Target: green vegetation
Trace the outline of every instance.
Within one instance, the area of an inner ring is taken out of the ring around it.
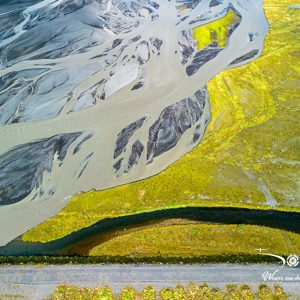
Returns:
[[[136,297],[135,293],[136,295],[136,293],[134,289],[130,287],[128,288],[126,288],[122,291],[120,299],[121,298],[123,300],[134,300]]]
[[[140,293],[131,287],[128,287],[122,290],[121,294],[113,294],[112,290],[108,287],[97,287],[93,288],[62,284],[58,285],[53,293],[44,300],[154,300],[158,299],[165,300],[248,300],[285,300],[289,299],[289,296],[280,285],[274,284],[273,288],[266,284],[261,284],[257,287],[257,291],[251,289],[248,285],[244,284],[239,287],[233,284],[228,284],[223,292],[222,288],[214,287],[210,287],[206,284],[201,284],[199,285],[191,283],[185,287],[180,285],[174,288],[165,288],[156,292],[153,286],[146,286]],[[0,300],[24,299],[28,299],[27,297],[17,294],[0,294]]]
[[[99,287],[93,288],[95,289],[84,287],[80,287],[72,285],[66,285],[62,284],[58,286],[57,287],[52,295],[47,298],[47,300],[80,300],[87,299],[96,300],[112,300],[114,299],[113,295],[111,291],[108,287],[101,288]],[[130,298],[121,298],[125,300],[129,299]]]
[[[271,30],[266,39],[264,52],[261,57],[248,65],[222,72],[208,84],[211,97],[212,119],[203,141],[199,146],[161,173],[145,180],[103,191],[92,191],[74,196],[65,209],[52,218],[23,235],[23,240],[45,242],[57,239],[107,218],[134,214],[139,212],[161,210],[174,207],[197,206],[209,206],[242,207],[268,209],[273,205],[279,210],[300,212],[299,200],[299,169],[300,139],[299,113],[297,107],[299,96],[299,78],[300,64],[298,47],[300,40],[298,29],[300,21],[300,10],[289,8],[289,5],[297,3],[291,0],[270,1],[264,2],[266,16],[270,24]],[[257,243],[264,241],[258,237]]]
[[[185,288],[182,286],[178,286],[174,288],[165,288],[161,290],[156,294],[155,289],[151,286],[146,287],[140,294],[131,287],[125,288],[120,295],[114,294],[111,291],[108,287],[84,288],[71,285],[66,285],[62,284],[57,287],[52,295],[47,298],[47,300],[78,300],[80,299],[91,300],[153,300],[157,299],[166,300],[226,300],[284,300],[288,299],[288,295],[284,291],[281,286],[275,284],[273,288],[265,284],[260,284],[258,287],[256,292],[247,285],[243,285],[239,286],[232,284],[227,285],[225,291],[217,287],[210,287],[206,284],[197,285],[195,284],[190,284]]]
[[[149,286],[145,288],[142,292],[142,299],[147,300],[155,300],[156,298],[156,293],[155,289],[151,286]]]
[[[228,41],[229,32],[235,25],[240,23],[241,18],[231,11],[229,11],[226,16],[222,18],[204,25],[200,26],[193,29],[193,37],[197,42],[198,50],[206,47],[213,43],[217,43],[218,47],[222,47],[226,45]]]
[[[10,256],[0,256],[0,264],[5,265],[34,264],[38,264],[38,267],[43,267],[43,265],[53,264],[57,265],[74,264],[101,264],[105,263],[130,264],[134,263],[165,264],[190,264],[194,263],[198,264],[211,263],[271,263],[278,263],[278,259],[270,256],[266,256],[258,254],[253,255],[251,254],[241,254],[229,255],[224,254],[212,255],[195,255],[188,257],[183,257],[178,254],[175,256],[168,256],[168,257],[160,255],[144,257],[132,256],[133,255],[127,256],[20,256],[16,257]]]
[[[161,290],[159,294],[162,300],[179,299],[185,299],[186,294],[183,286],[178,286],[175,288],[165,288]]]
[[[219,153],[210,155],[217,163],[217,176],[214,181],[216,189],[214,193],[235,199],[237,195],[253,203],[258,202],[251,195],[255,190],[250,188],[247,196],[242,188],[247,186],[251,182],[256,185],[258,193],[254,192],[255,197],[260,197],[261,191],[265,191],[265,203],[269,200],[275,200],[278,205],[290,206],[299,208],[299,185],[297,181],[299,174],[300,143],[299,138],[300,131],[298,106],[299,92],[298,80],[300,68],[298,46],[300,40],[297,28],[300,22],[300,10],[287,8],[293,1],[282,1],[274,3],[273,1],[265,1],[265,12],[270,24],[270,33],[265,40],[265,49],[261,57],[248,65],[221,73],[209,83],[209,88],[212,92],[211,97],[212,111],[214,122],[204,142],[210,144],[211,137],[217,141]]]
[[[240,295],[242,299],[253,300],[255,299],[255,294],[249,286],[245,284],[242,284],[240,288]],[[274,288],[275,291],[279,290],[278,289],[278,285],[275,285]],[[281,291],[282,297],[285,294],[283,290]],[[275,294],[278,295],[279,295],[279,293]]]
[[[254,255],[258,253],[256,248],[263,248],[275,253],[288,256],[291,253],[300,253],[300,238],[299,234],[284,231],[265,227],[249,225],[234,225],[202,224],[196,223],[190,224],[186,221],[181,224],[173,225],[169,221],[164,224],[157,224],[148,228],[137,231],[127,230],[125,232],[115,235],[109,240],[93,248],[89,251],[88,255],[93,256],[118,256],[145,257],[152,257],[158,255],[165,257],[176,257],[179,253],[182,258],[195,256],[216,255],[221,253],[226,255],[250,254]],[[176,224],[176,220],[173,220],[173,224]]]

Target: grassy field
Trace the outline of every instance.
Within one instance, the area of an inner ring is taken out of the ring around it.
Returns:
[[[273,288],[265,284],[260,284],[256,290],[252,289],[246,284],[240,286],[233,284],[227,284],[225,291],[217,287],[211,287],[206,284],[197,285],[195,284],[190,284],[186,287],[182,286],[178,286],[175,288],[165,288],[157,292],[152,286],[145,287],[142,292],[138,292],[131,287],[126,288],[119,294],[113,294],[109,287],[103,287],[91,288],[63,285],[64,284],[57,286],[57,287],[53,294],[44,300],[77,300],[81,299],[108,300],[153,300],[157,299],[166,300],[210,300],[208,299],[217,300],[256,300],[283,300],[288,299],[288,296],[280,285],[275,284]]]
[[[212,120],[204,139],[198,147],[158,175],[145,180],[103,191],[93,191],[73,196],[67,207],[54,217],[26,233],[21,237],[25,241],[35,241],[46,242],[60,238],[80,229],[87,227],[102,219],[133,214],[145,211],[152,211],[175,207],[196,206],[224,206],[268,209],[273,208],[280,210],[300,212],[299,199],[299,180],[300,133],[298,105],[299,97],[299,41],[300,10],[288,6],[297,2],[290,0],[273,1],[266,0],[264,4],[265,12],[270,24],[270,32],[266,39],[264,52],[261,57],[248,65],[222,72],[208,83],[211,98]],[[266,239],[264,235],[257,234],[258,244]]]
[[[180,254],[181,257],[186,257],[206,255],[217,255],[221,253],[226,255],[243,254],[258,254],[257,248],[267,249],[266,253],[270,252],[288,256],[292,253],[300,253],[300,235],[289,232],[265,227],[246,225],[227,225],[205,224],[190,224],[186,221],[181,220],[181,222],[174,220],[170,221],[138,231],[124,232],[97,246],[91,249],[89,253],[90,256],[118,256],[143,257],[151,257],[159,255],[163,257],[171,257]],[[169,225],[171,223],[177,225]]]

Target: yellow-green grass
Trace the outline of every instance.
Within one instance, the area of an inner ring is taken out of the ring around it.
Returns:
[[[270,252],[288,256],[292,253],[300,253],[300,235],[282,230],[252,225],[232,225],[185,223],[186,224],[159,226],[161,227],[154,226],[138,231],[124,232],[97,246],[90,250],[89,256],[110,256],[153,257],[159,255],[166,257],[179,255],[182,257],[225,254],[225,255],[248,254],[258,254],[257,248],[262,248]]]
[[[201,144],[162,173],[145,180],[103,191],[93,191],[73,196],[68,206],[57,215],[23,235],[23,241],[39,241],[43,242],[58,239],[82,228],[87,227],[104,218],[120,216],[175,207],[194,206],[219,206],[270,209],[268,198],[277,200],[276,209],[280,210],[300,212],[299,200],[299,182],[300,130],[299,121],[300,117],[297,108],[299,97],[299,51],[300,35],[298,34],[300,21],[300,10],[287,7],[297,2],[282,0],[276,2],[268,0],[264,3],[266,15],[270,24],[270,33],[265,40],[265,49],[261,57],[248,65],[222,72],[208,83],[212,108],[212,120]]]
[[[217,43],[219,47],[223,47],[227,44],[228,40],[229,29],[233,27],[236,24],[240,22],[240,17],[230,10],[223,18],[217,20],[201,26],[199,26],[193,29],[193,38],[197,41],[197,45],[198,49],[204,48],[215,42]]]
[[[127,287],[119,294],[113,294],[109,287],[100,287],[92,288],[61,284],[57,286],[53,294],[48,297],[47,300],[77,300],[81,299],[92,300],[117,300],[153,300],[157,299],[168,300],[198,300],[202,299],[221,300],[257,300],[283,300],[288,299],[289,296],[280,285],[274,284],[273,289],[270,285],[264,284],[260,284],[256,290],[250,287],[246,284],[239,286],[235,284],[228,284],[224,290],[218,287],[211,287],[204,283],[199,285],[192,283],[184,287],[180,285],[174,288],[165,288],[156,292],[153,286],[146,286],[140,293],[131,287]]]

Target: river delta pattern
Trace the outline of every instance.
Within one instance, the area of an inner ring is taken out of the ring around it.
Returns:
[[[222,70],[239,66],[253,60],[261,54],[268,26],[262,7],[262,1],[153,1],[149,0],[139,1],[56,0],[28,1],[12,1],[0,5],[0,130],[1,137],[0,154],[0,244],[5,244],[22,233],[54,215],[64,207],[73,194],[94,189],[100,190],[135,181],[157,174],[199,144],[203,137],[211,116],[207,82]],[[197,28],[225,17],[229,14],[234,16],[234,23],[227,25],[225,39],[218,43],[217,33],[209,44],[201,42],[201,36],[194,39]]]

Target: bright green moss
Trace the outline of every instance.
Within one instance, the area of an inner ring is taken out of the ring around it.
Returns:
[[[225,46],[227,43],[230,29],[232,29],[236,24],[240,22],[240,17],[230,10],[225,17],[222,18],[204,25],[197,27],[193,29],[193,38],[197,41],[198,49],[201,49],[206,47],[213,43],[217,43],[218,46],[221,47]]]
[[[129,288],[126,288],[122,291],[120,299],[123,300],[134,300],[135,298],[135,290],[131,287],[127,287]]]
[[[151,286],[147,286],[149,287],[144,288],[142,292],[142,299],[147,300],[156,300],[156,294],[155,289]]]

